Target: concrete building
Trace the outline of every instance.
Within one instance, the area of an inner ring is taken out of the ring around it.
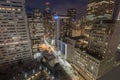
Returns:
[[[120,20],[120,11],[119,13],[120,9],[120,0],[114,0],[116,1],[114,9],[113,18],[112,16],[113,20]]]
[[[45,8],[43,12],[42,11],[43,15],[43,21],[45,29],[45,32],[48,34],[50,31],[52,27],[53,29],[52,25],[51,21],[52,23],[52,15],[51,10],[50,6],[51,8],[50,2],[45,2]]]
[[[71,33],[71,37],[75,37],[83,35],[85,35],[85,29],[81,27],[80,29],[73,29]]]
[[[106,55],[107,49],[109,44],[110,38],[112,34],[113,31],[112,31],[114,28],[113,22],[111,21],[103,21],[100,23],[96,23],[94,24],[92,29],[91,30],[90,34],[89,35],[89,47],[88,48],[90,53],[91,51],[91,55],[93,55],[97,57],[95,58],[103,59]]]
[[[60,47],[59,46],[59,43],[58,45],[59,41],[60,40],[61,40],[66,37],[70,35],[70,31],[71,31],[69,27],[68,29],[69,25],[69,17],[65,15],[61,15],[57,16],[54,16],[55,22],[56,20],[56,23],[55,27],[56,25],[55,32],[55,42],[56,46]]]
[[[78,50],[83,52],[76,52],[80,55],[82,55],[82,53],[86,53],[86,55],[84,57],[86,56],[88,58],[82,60],[86,61],[87,65],[86,64],[80,65],[78,66],[81,68],[80,70],[84,77],[88,80],[95,80],[99,78],[112,69],[116,65],[117,53],[116,54],[118,44],[119,44],[120,39],[118,34],[120,34],[119,28],[118,26],[119,22],[117,21],[112,20],[113,10],[114,1],[112,0],[108,0],[104,1],[104,0],[97,1],[89,0],[88,3],[89,1],[88,7],[87,21],[86,23],[89,28],[91,28],[89,32],[88,44],[88,48],[84,51],[80,50],[82,49]],[[81,61],[80,64],[83,62],[80,60]],[[118,10],[118,7],[114,7],[117,8]],[[84,68],[81,67],[85,66],[84,67]],[[107,5],[102,5],[105,4]],[[89,58],[90,57],[92,58]],[[85,75],[87,76],[84,76]]]
[[[77,9],[73,8],[71,8],[67,10],[67,14],[69,18],[69,23],[68,21],[69,25],[69,28],[66,28],[70,31],[71,31],[71,30],[76,28],[75,24],[76,26],[76,19],[77,13]],[[70,33],[71,33],[72,32],[70,32]],[[70,35],[71,37],[71,34]]]
[[[67,10],[67,14],[70,18],[71,20],[75,20],[76,18],[77,10],[75,8],[71,8]]]
[[[73,56],[76,56],[75,51],[76,48],[81,48],[82,50],[87,47],[88,43],[87,41],[87,37],[82,35],[81,36],[71,37],[70,37],[66,39],[67,49],[67,60],[70,62],[74,63],[75,61],[75,57]]]
[[[89,36],[89,32],[93,26],[93,25],[96,21],[112,19],[113,12],[114,6],[114,0],[88,0],[87,13],[83,18],[83,25],[85,26],[86,30],[87,31],[85,31],[87,36]]]
[[[27,22],[27,20],[25,19],[27,19],[25,11],[25,0],[0,0],[0,64],[5,63],[9,63],[14,62],[18,60],[23,59],[21,60],[31,59],[32,56],[31,51],[32,53],[31,48],[31,43],[29,37]]]
[[[113,19],[114,21],[115,19],[116,25],[115,23],[116,28],[120,28],[119,27],[120,23],[120,1],[118,0],[114,0],[116,1],[114,10]],[[120,38],[118,34],[119,34],[119,30],[117,29],[116,30],[115,38],[114,36],[113,39],[119,39]],[[119,52],[117,56],[118,62],[119,64],[120,61],[120,54]],[[119,51],[119,46],[120,40],[117,40],[116,43],[117,46],[118,44],[118,53]],[[114,49],[116,49],[115,47]]]
[[[70,41],[67,41],[68,49],[69,47],[68,51],[72,51],[67,53],[67,60],[79,68],[79,70],[78,70],[83,77],[87,80],[97,80],[99,78],[114,67],[115,65],[116,55],[117,55],[115,51],[115,48],[113,49],[112,45],[116,46],[116,50],[117,49],[117,45],[116,45],[119,40],[118,38],[117,41],[114,42],[114,38],[113,40],[112,36],[115,35],[114,31],[111,31],[111,28],[112,30],[114,25],[113,25],[108,22],[104,22],[104,24],[98,24],[96,23],[91,32],[89,39],[86,37],[85,39],[84,37],[78,38],[75,37],[70,39],[71,40],[70,42],[72,43],[68,43]],[[114,53],[108,52],[108,50],[114,51]]]
[[[28,24],[30,32],[30,36],[32,43],[33,52],[36,52],[37,51],[39,46],[43,39],[44,31],[45,30],[43,26],[43,16],[41,12],[40,13],[39,9],[34,9],[34,14],[28,14]]]
[[[120,26],[119,18],[119,14],[120,10],[118,5],[115,8],[113,13],[113,9],[114,1],[112,0],[105,0],[107,1],[101,0],[89,0],[88,8],[88,12],[86,21],[86,25],[89,31],[88,34],[89,34],[87,40],[88,38],[88,44],[86,48],[83,48],[83,44],[79,44],[77,47],[75,43],[75,50],[72,56],[71,57],[71,62],[80,69],[78,70],[83,77],[87,80],[96,80],[105,74],[116,66],[116,61],[118,57],[117,50],[118,52],[117,48],[120,41],[120,29],[119,24]],[[114,14],[114,18],[113,20],[112,15]],[[119,1],[115,4],[119,4]]]
[[[88,0],[88,4],[87,13],[87,20],[91,20],[89,21],[94,20],[99,18],[100,19],[112,19],[113,9],[114,4],[114,0]]]

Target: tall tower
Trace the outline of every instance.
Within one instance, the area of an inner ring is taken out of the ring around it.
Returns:
[[[50,3],[48,2],[45,3],[46,7],[45,10],[47,13],[51,13],[50,7]]]
[[[43,13],[44,23],[45,28],[45,32],[48,33],[50,30],[51,24],[52,26],[51,22],[52,16],[50,8],[50,4],[51,3],[47,2],[45,4],[46,7]]]
[[[27,23],[25,9],[25,0],[0,0],[0,64],[10,62],[14,62],[20,59],[24,59],[22,60],[28,59],[32,57],[31,48],[31,46],[29,36]]]
[[[70,18],[72,21],[74,19],[75,21],[76,17],[77,11],[75,8],[71,8],[67,10],[67,14]]]
[[[120,20],[120,0],[115,0],[116,3],[115,4],[113,15],[113,20]]]
[[[87,16],[86,21],[87,27],[91,27],[91,29],[89,33],[89,38],[88,47],[84,53],[84,56],[81,57],[83,61],[81,61],[79,62],[83,64],[80,66],[81,70],[80,71],[82,70],[81,74],[87,79],[85,80],[96,80],[105,74],[116,66],[117,52],[116,54],[118,43],[119,45],[120,39],[120,23],[118,15],[119,15],[120,9],[119,0],[115,0],[119,2],[115,2],[114,0],[88,0]],[[114,8],[114,3],[117,4]],[[114,15],[114,19],[112,21],[112,19]],[[82,54],[82,52],[78,52],[81,54]]]
[[[43,14],[39,11],[40,10],[36,8],[35,7],[34,12],[33,14],[29,14],[27,15],[28,17],[28,24],[30,32],[30,38],[32,42],[32,47],[33,53],[34,53],[38,52],[40,43],[43,41],[44,30],[43,23]]]

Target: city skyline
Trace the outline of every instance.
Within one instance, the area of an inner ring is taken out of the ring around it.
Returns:
[[[33,12],[34,7],[35,8],[38,8],[42,10],[45,9],[45,3],[48,2],[50,3],[50,6],[51,10],[57,12],[59,14],[64,14],[68,13],[66,12],[68,8],[76,8],[78,13],[77,14],[78,17],[76,18],[80,19],[84,14],[86,12],[87,0],[68,0],[70,1],[66,0],[62,0],[58,1],[54,0],[33,0],[35,1],[31,0],[26,0],[26,8],[27,12]]]
[[[120,0],[58,0],[4,0],[0,0],[0,80],[58,80],[108,80],[107,76],[111,79],[110,77],[114,77],[114,80],[119,80],[120,76],[116,75],[120,73],[120,33]]]

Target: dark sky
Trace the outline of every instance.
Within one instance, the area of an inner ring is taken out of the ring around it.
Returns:
[[[53,11],[57,11],[58,14],[62,14],[66,13],[67,9],[70,8],[76,8],[77,10],[77,16],[79,17],[83,15],[85,11],[86,7],[87,0],[26,0],[26,8],[27,12],[31,12],[33,9],[34,8],[44,9],[45,7],[45,2],[50,2],[51,10]]]

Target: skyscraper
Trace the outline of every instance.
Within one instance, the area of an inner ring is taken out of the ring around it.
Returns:
[[[30,32],[30,38],[32,42],[32,44],[33,52],[35,52],[40,48],[38,48],[40,43],[42,42],[43,37],[44,33],[43,20],[43,15],[41,11],[40,13],[40,10],[36,8],[35,10],[34,8],[34,14],[30,14],[26,15],[28,16],[28,24]]]
[[[88,0],[88,4],[87,13],[87,20],[91,20],[100,19],[111,19],[112,17],[113,12],[114,0]]]
[[[26,59],[30,59],[32,57],[31,50],[31,46],[29,38],[27,23],[25,9],[24,3],[25,5],[25,0],[0,0],[0,64],[3,63],[9,62],[13,62],[18,60],[21,59],[25,60]]]
[[[50,7],[50,3],[48,2],[45,3],[46,7],[45,10],[47,13],[51,13]]]
[[[116,3],[115,4],[113,16],[113,20],[120,20],[120,0],[115,0]]]
[[[72,19],[76,19],[77,10],[75,8],[71,8],[67,10],[67,14],[70,18],[72,21]]]
[[[87,27],[91,27],[90,28],[88,39],[88,45],[87,49],[81,49],[79,48],[75,49],[75,53],[76,54],[72,55],[74,62],[75,65],[79,67],[79,70],[80,72],[86,80],[96,80],[105,74],[109,71],[116,66],[117,54],[117,47],[120,41],[120,29],[119,25],[120,25],[118,14],[119,16],[120,9],[119,5],[116,5],[114,9],[114,5],[114,0],[88,0],[87,17],[85,23]],[[113,19],[112,15],[114,14],[115,18],[116,19],[112,20]],[[119,1],[115,3],[116,4],[120,4]]]
[[[45,31],[46,33],[50,31],[50,28],[52,24],[51,23],[52,16],[50,7],[50,3],[48,2],[46,2],[45,5],[46,6],[44,11],[43,12],[43,18],[45,29]]]

